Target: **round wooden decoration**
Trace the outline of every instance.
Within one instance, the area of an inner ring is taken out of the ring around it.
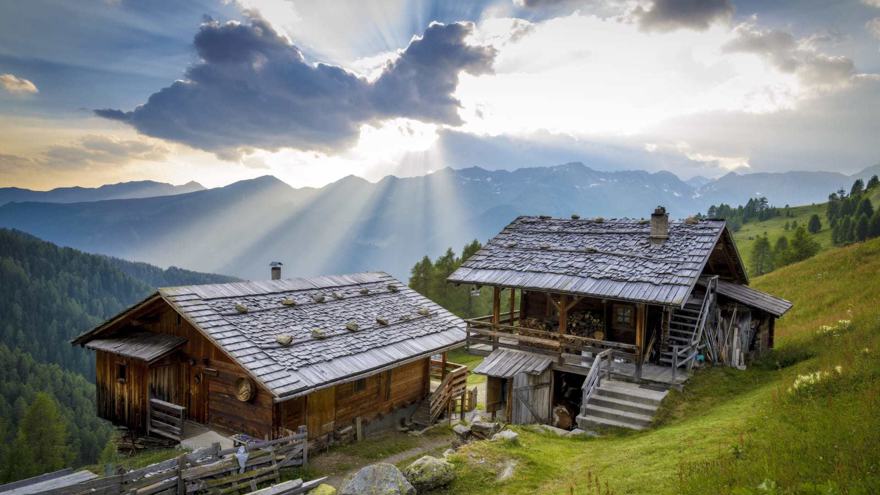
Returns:
[[[236,386],[236,396],[239,401],[246,402],[250,401],[254,397],[255,393],[255,388],[253,382],[249,379],[245,377],[237,379]]]

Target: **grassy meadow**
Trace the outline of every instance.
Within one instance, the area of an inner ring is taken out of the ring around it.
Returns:
[[[724,367],[700,370],[681,393],[673,392],[658,415],[655,427],[645,432],[611,432],[598,439],[568,439],[517,427],[521,441],[515,446],[482,441],[463,447],[453,458],[460,476],[444,493],[577,494],[859,494],[880,493],[880,303],[880,238],[842,248],[828,250],[809,260],[785,267],[752,281],[755,287],[792,300],[796,306],[777,324],[776,350],[744,372]],[[501,482],[497,474],[503,466],[513,466],[515,475]]]

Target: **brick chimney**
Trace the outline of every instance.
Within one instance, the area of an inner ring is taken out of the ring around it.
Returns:
[[[272,280],[279,280],[281,277],[281,268],[284,264],[278,261],[274,261],[270,263],[271,277]]]
[[[653,244],[662,244],[668,237],[668,214],[663,206],[658,206],[651,215],[650,228],[650,239]]]

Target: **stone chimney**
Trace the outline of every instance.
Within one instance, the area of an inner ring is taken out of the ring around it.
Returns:
[[[271,277],[272,280],[279,280],[281,277],[281,268],[284,264],[278,261],[274,261],[270,263]]]
[[[650,226],[650,239],[653,244],[662,244],[668,237],[668,214],[663,206],[658,206],[651,215]]]

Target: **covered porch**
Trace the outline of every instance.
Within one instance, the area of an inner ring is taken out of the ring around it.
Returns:
[[[628,301],[594,298],[581,295],[525,290],[520,288],[493,286],[493,314],[467,320],[467,348],[470,353],[488,355],[499,349],[512,349],[548,357],[554,370],[586,376],[600,353],[605,357],[606,371],[615,378],[638,382],[651,382],[667,385],[682,385],[690,375],[688,370],[661,361],[659,349],[668,336],[670,321],[673,311],[666,307]],[[502,312],[501,300],[508,300],[507,309]]]

